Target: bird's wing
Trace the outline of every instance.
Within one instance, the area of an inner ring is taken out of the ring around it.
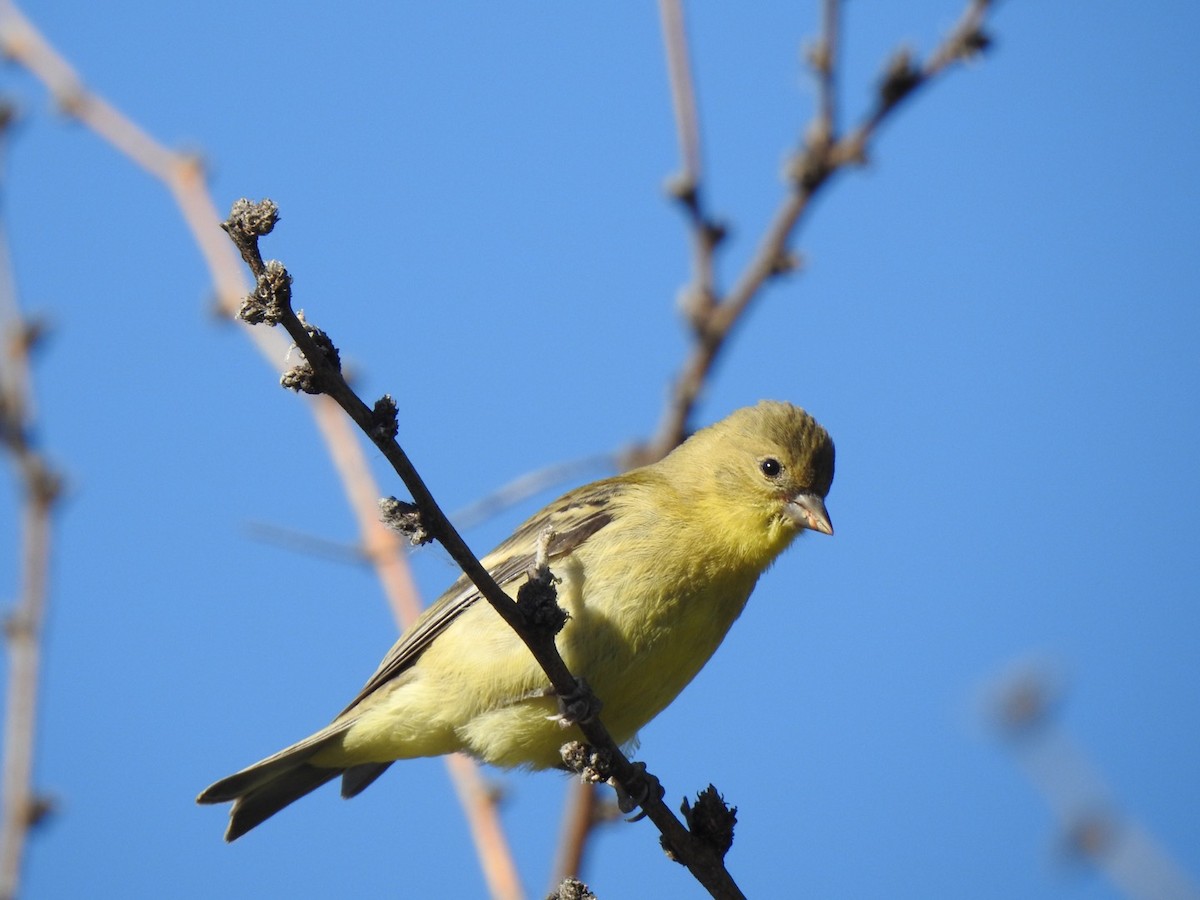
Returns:
[[[548,528],[552,536],[547,547],[550,560],[565,556],[577,549],[589,538],[612,521],[612,502],[624,489],[627,480],[619,477],[593,483],[570,492],[526,522],[482,561],[496,582],[503,586],[523,576],[534,564],[538,540]],[[341,715],[345,715],[365,698],[408,669],[441,633],[461,614],[483,597],[473,583],[462,575],[402,636],[387,654],[374,674]]]

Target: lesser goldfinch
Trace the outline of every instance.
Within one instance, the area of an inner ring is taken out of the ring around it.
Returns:
[[[618,743],[632,742],[638,730],[670,703],[706,663],[744,607],[759,576],[804,528],[833,534],[824,502],[834,475],[834,445],[825,430],[803,410],[785,402],[763,401],[698,432],[657,463],[575,489],[538,512],[481,562],[511,596],[526,581],[541,540],[557,583],[558,601],[569,617],[555,641],[572,674],[584,679],[604,705],[600,718]],[[543,768],[561,765],[560,745],[582,735],[556,721],[557,701],[529,650],[465,577],[461,577],[398,640],[361,691],[330,725],[301,741],[206,788],[197,799],[201,804],[234,801],[225,840],[234,840],[298,798],[340,775],[344,797],[356,796],[396,760],[464,751],[495,766]]]

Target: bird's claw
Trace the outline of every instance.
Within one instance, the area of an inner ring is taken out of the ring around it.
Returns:
[[[616,792],[618,807],[622,813],[627,814],[627,821],[635,822],[640,820],[646,816],[645,805],[651,798],[661,800],[665,794],[665,790],[656,776],[648,772],[644,763],[640,762],[632,763],[638,770],[641,777],[639,782],[640,788],[636,795],[629,793],[622,785],[612,778],[608,780]],[[640,809],[634,816],[628,814]]]
[[[590,722],[598,716],[602,705],[599,699],[595,696],[582,678],[576,678],[576,688],[568,694],[556,694],[559,712],[555,715],[547,717],[552,721],[556,721],[563,728],[568,728],[580,723]]]

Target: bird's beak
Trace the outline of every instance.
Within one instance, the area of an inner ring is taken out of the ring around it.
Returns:
[[[792,498],[787,505],[787,512],[800,527],[817,531],[830,535],[834,533],[827,510],[821,497],[810,493],[801,493]]]

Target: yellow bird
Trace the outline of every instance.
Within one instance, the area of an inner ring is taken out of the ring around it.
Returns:
[[[558,578],[558,601],[570,616],[555,641],[572,674],[585,680],[603,704],[601,719],[617,742],[624,744],[675,698],[713,654],[744,607],[759,576],[804,528],[833,534],[824,502],[834,475],[834,445],[825,430],[803,410],[788,403],[764,400],[700,431],[657,463],[575,489],[538,512],[481,562],[512,597],[527,578],[540,541],[546,541],[551,572]],[[496,766],[546,768],[561,765],[560,745],[583,736],[555,720],[559,704],[546,678],[523,643],[465,577],[460,577],[397,641],[363,689],[327,728],[206,788],[197,799],[201,803],[233,802],[226,840],[234,840],[298,798],[341,775],[343,797],[356,796],[397,760],[463,751]]]

